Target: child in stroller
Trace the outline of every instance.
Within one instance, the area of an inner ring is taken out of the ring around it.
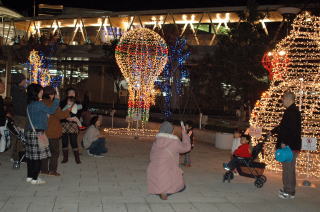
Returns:
[[[224,167],[227,171],[223,177],[223,182],[227,181],[230,182],[234,177],[233,169],[237,169],[240,176],[250,177],[251,178],[255,178],[254,184],[257,188],[261,188],[267,179],[263,174],[265,167],[265,163],[255,162],[254,161],[258,156],[261,151],[262,153],[263,146],[263,142],[257,144],[251,151],[249,143],[251,139],[249,135],[241,135],[241,144],[238,148],[234,153],[232,160],[228,163],[224,163]]]

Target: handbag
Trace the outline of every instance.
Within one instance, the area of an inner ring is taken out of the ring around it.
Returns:
[[[286,146],[286,147],[279,149],[275,152],[275,159],[279,162],[291,162],[293,158],[293,154],[292,151],[289,146]]]
[[[49,142],[48,138],[45,133],[46,132],[41,132],[37,134],[39,148],[44,149],[49,147]],[[30,117],[28,109],[27,110],[27,114],[29,121],[30,125],[31,125],[33,132],[37,133],[36,132],[36,131]]]

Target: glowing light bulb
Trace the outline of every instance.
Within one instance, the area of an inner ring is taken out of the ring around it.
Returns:
[[[282,50],[280,52],[279,50],[279,55],[282,56],[284,56],[286,53],[286,51]]]

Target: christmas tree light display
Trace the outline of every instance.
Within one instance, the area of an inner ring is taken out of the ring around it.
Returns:
[[[285,91],[289,90],[295,93],[296,97],[296,103],[301,112],[302,120],[302,137],[318,138],[318,145],[316,151],[302,151],[297,159],[297,172],[301,174],[306,174],[311,176],[320,177],[320,153],[319,149],[320,131],[320,18],[313,16],[308,13],[304,13],[297,16],[292,25],[293,28],[290,32],[288,36],[278,43],[276,47],[271,53],[273,57],[271,63],[273,78],[269,89],[261,95],[261,99],[257,101],[251,115],[250,124],[253,128],[261,128],[263,134],[266,134],[280,123],[284,109],[281,99]],[[275,161],[274,156],[276,137],[271,137],[265,145],[264,154],[260,159],[266,163],[268,168],[274,170],[282,170],[281,164]],[[264,138],[253,137],[253,142],[256,143]]]
[[[126,33],[122,36],[119,43],[116,48],[115,57],[122,73],[128,83],[129,98],[128,103],[128,117],[131,118],[141,117],[141,121],[145,122],[149,120],[149,109],[155,97],[156,92],[154,89],[154,83],[159,74],[161,73],[167,62],[168,54],[168,48],[163,38],[158,34],[150,29],[142,28],[137,28]]]

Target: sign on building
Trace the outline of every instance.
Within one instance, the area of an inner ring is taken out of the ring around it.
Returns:
[[[248,131],[248,134],[253,137],[261,137],[262,135],[262,128],[258,127],[255,127],[251,126]]]
[[[316,151],[317,149],[317,138],[303,137],[302,138],[302,146],[301,150]]]
[[[140,121],[142,118],[142,114],[140,113],[134,113],[132,116],[133,121]]]

